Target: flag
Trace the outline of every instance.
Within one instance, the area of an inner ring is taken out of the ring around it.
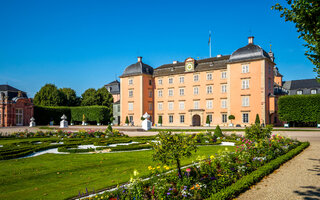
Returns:
[[[211,31],[209,31],[209,36],[208,45],[210,45],[211,39]]]

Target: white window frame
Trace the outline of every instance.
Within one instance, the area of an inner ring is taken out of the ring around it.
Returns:
[[[131,115],[129,115],[129,123],[133,122],[133,116]]]
[[[133,90],[131,89],[128,91],[129,95],[128,93],[129,98],[132,98],[133,96]]]
[[[161,85],[162,85],[163,81],[162,83],[162,79],[158,79],[158,84]]]
[[[158,110],[163,110],[163,103],[162,102],[158,102]]]
[[[193,78],[194,82],[198,82],[199,80],[199,74],[195,74],[194,76],[193,74]]]
[[[227,77],[227,72],[226,71],[222,71],[221,74],[221,79],[226,79]]]
[[[245,123],[249,123],[249,113],[242,113],[242,122]]]
[[[206,87],[206,90],[207,94],[212,94],[213,93],[213,89],[212,85],[210,85]]]
[[[206,115],[210,117],[209,118],[210,124],[213,120],[212,114],[211,114]]]
[[[249,73],[249,64],[243,64],[242,67],[242,73]]]
[[[227,108],[227,100],[225,99],[221,99],[221,108]]]
[[[208,109],[212,109],[213,107],[213,100],[206,100],[206,108]]]
[[[172,89],[168,89],[168,96],[172,97],[174,94],[174,90]]]
[[[152,98],[153,94],[153,93],[150,89],[149,94],[149,98]]]
[[[193,87],[193,94],[195,95],[199,95],[199,87]]]
[[[185,108],[185,103],[186,102],[183,101],[179,102],[179,108],[180,110],[184,110]]]
[[[171,84],[173,84],[173,77],[169,77],[168,79],[168,83]]]
[[[184,96],[184,90],[185,92],[184,88],[179,88],[179,94],[180,96]]]
[[[174,108],[174,102],[168,102],[168,110],[173,110]]]
[[[209,80],[212,80],[212,73],[207,73],[206,77],[208,81]]]
[[[149,110],[152,110],[153,108],[153,104],[151,103],[149,103]]]
[[[224,113],[221,115],[222,119],[222,123],[227,123],[227,114]]]
[[[250,106],[250,101],[249,96],[242,96],[242,105],[243,107],[247,107]]]
[[[128,103],[128,109],[129,111],[133,111],[133,106],[134,106],[132,102]]]
[[[194,109],[200,109],[200,102],[198,100],[193,102],[194,106]]]
[[[184,115],[180,115],[180,123],[184,123],[185,121],[185,116]]]
[[[184,83],[184,76],[180,76],[179,78],[179,82],[182,83]]]
[[[169,121],[169,123],[173,123],[173,115],[169,115],[168,119]]]
[[[248,79],[242,79],[241,86],[242,89],[249,89],[250,87],[250,80]]]
[[[129,79],[128,80],[128,85],[133,85],[133,79],[131,78]]]
[[[221,93],[226,93],[227,91],[227,84],[222,84],[221,87]]]
[[[163,91],[162,90],[158,90],[158,97],[162,97],[163,95]]]

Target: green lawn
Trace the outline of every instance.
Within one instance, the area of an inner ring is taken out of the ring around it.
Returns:
[[[147,166],[157,164],[152,161],[152,150],[147,151],[143,151],[120,153],[98,154],[70,154],[66,155],[48,154],[30,158],[0,161],[1,170],[0,173],[0,199],[66,199],[77,195],[79,191],[84,192],[86,187],[92,192],[93,187],[95,190],[119,184],[120,183],[127,182],[135,169],[139,172],[141,176],[147,176],[149,172]],[[219,146],[201,146],[193,157],[185,160],[181,163],[185,165],[192,162],[199,155],[211,155],[219,151],[223,151],[227,147]],[[234,147],[228,147],[229,150],[234,150]]]

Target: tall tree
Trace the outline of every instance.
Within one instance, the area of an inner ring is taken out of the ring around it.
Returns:
[[[112,94],[104,87],[101,88],[97,90],[98,104],[103,106],[112,107],[113,99]]]
[[[285,7],[278,3],[271,8],[281,12],[280,16],[285,18],[285,21],[290,21],[295,23],[297,30],[300,34],[299,38],[303,38],[307,44],[303,45],[309,49],[304,53],[307,57],[315,66],[314,70],[317,74],[317,78],[320,78],[320,0],[286,0],[288,5]]]
[[[80,102],[79,103],[79,98],[77,98],[75,90],[74,90],[70,88],[60,88],[59,90],[61,93],[63,97],[63,101],[62,105],[67,106],[78,106]]]
[[[63,102],[63,96],[61,93],[54,84],[46,84],[37,92],[34,98],[34,104],[40,106],[60,106]]]
[[[98,99],[97,92],[94,88],[90,88],[86,90],[82,95],[82,99],[81,104],[82,106],[86,106],[99,105],[98,103]]]

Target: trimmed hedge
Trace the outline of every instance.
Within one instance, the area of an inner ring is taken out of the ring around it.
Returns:
[[[221,190],[217,193],[213,194],[209,199],[219,200],[232,199],[248,189],[253,185],[258,182],[264,177],[280,167],[282,164],[291,159],[302,151],[310,145],[310,143],[309,142],[305,142],[301,144],[301,145],[290,151],[286,154],[279,157],[260,167],[258,169],[251,173],[243,177],[237,181],[233,184]]]
[[[55,124],[59,124],[61,120],[62,115],[65,114],[67,117],[67,121],[72,122],[70,121],[81,122],[83,119],[83,113],[85,116],[85,118],[87,122],[91,122],[110,123],[111,118],[113,114],[111,109],[105,106],[92,106],[70,107],[53,107],[39,106],[35,106],[34,109],[34,117],[38,125],[45,125],[49,124],[51,120],[53,120]]]
[[[283,121],[292,122],[302,122],[306,123],[311,122],[316,122],[319,120],[320,116],[320,94],[315,94],[311,95],[295,95],[283,96],[279,98],[278,105],[278,109],[279,119]]]

